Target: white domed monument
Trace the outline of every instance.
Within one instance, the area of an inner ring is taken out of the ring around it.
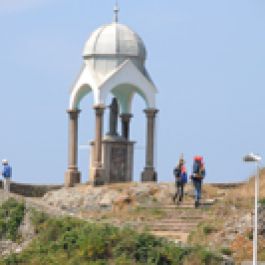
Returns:
[[[129,140],[130,132],[130,121],[132,117],[131,108],[134,95],[137,94],[142,97],[146,105],[145,113],[147,120],[146,145],[146,160],[144,169],[141,177],[142,181],[157,181],[157,175],[154,165],[154,152],[155,118],[158,111],[155,104],[155,98],[157,90],[150,77],[145,67],[146,51],[144,44],[140,37],[132,30],[129,27],[118,22],[118,6],[116,5],[114,9],[115,14],[113,23],[100,27],[92,33],[85,45],[83,56],[84,60],[84,64],[81,72],[71,90],[68,113],[69,115],[69,135],[68,168],[65,174],[65,186],[70,187],[81,181],[81,173],[79,172],[77,163],[78,159],[78,117],[80,112],[79,107],[80,101],[88,94],[92,92],[96,119],[95,130],[95,140],[91,143],[90,170],[89,182],[94,185],[100,185],[108,183],[121,182],[127,182],[132,180],[133,172],[133,150],[134,142]],[[110,114],[109,131],[105,137],[103,137],[103,126],[104,112],[106,108],[106,101],[109,94],[113,94],[114,98],[110,107]],[[117,119],[120,118],[122,127],[121,136],[117,131]]]

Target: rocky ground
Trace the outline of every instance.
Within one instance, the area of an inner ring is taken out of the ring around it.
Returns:
[[[147,230],[155,235],[165,237],[174,241],[186,243],[189,232],[193,229],[206,217],[205,212],[205,207],[208,207],[214,203],[215,199],[207,198],[209,194],[205,194],[202,207],[199,209],[194,210],[193,191],[189,184],[186,188],[186,192],[185,201],[179,205],[173,204],[172,199],[176,187],[171,183],[163,183],[159,184],[153,183],[131,183],[129,184],[115,184],[96,188],[89,186],[85,186],[81,185],[74,188],[64,188],[58,191],[53,191],[46,194],[43,199],[50,206],[58,208],[81,218],[106,222],[119,226],[128,225],[133,226],[139,230]]]

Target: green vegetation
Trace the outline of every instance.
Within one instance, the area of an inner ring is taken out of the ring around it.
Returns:
[[[221,229],[219,220],[213,220],[210,215],[209,218],[209,219],[202,222],[197,226],[197,228],[192,231],[189,235],[188,239],[188,243],[192,245],[208,246],[209,240],[209,238]]]
[[[221,249],[221,253],[227,256],[232,256],[233,253],[231,249],[226,247],[224,247]]]
[[[263,199],[260,199],[259,203],[264,206],[265,206],[265,198],[261,198]]]
[[[29,247],[19,254],[13,254],[6,258],[0,261],[0,265],[14,265],[18,264],[25,265],[59,264],[70,265],[131,265],[162,265],[193,264],[192,261],[196,261],[196,264],[220,264],[221,260],[219,256],[201,247],[187,248],[181,247],[164,239],[158,238],[146,233],[138,233],[129,227],[121,229],[107,225],[94,224],[72,218],[50,218],[45,214],[35,211],[31,211],[31,221],[35,229],[36,237],[32,242]]]
[[[133,211],[134,214],[139,215],[144,214],[145,217],[147,217],[159,219],[164,217],[165,215],[165,213],[163,209],[154,207],[145,207],[137,206]]]
[[[17,201],[13,199],[9,199],[3,203],[0,207],[0,238],[3,239],[9,239],[13,241],[14,241],[18,240],[20,236],[18,232],[18,229],[23,219],[24,215],[25,208],[24,204]]]
[[[206,235],[208,235],[212,233],[217,231],[217,229],[213,226],[209,225],[205,225],[201,228],[203,229],[203,233]]]

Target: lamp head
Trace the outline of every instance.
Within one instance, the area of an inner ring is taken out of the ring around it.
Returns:
[[[262,157],[260,155],[252,153],[250,153],[248,154],[243,157],[243,161],[246,162],[257,162],[261,161]]]

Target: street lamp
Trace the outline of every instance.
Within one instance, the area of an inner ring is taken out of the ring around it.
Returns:
[[[258,202],[259,184],[259,162],[261,161],[262,157],[258,155],[253,153],[249,153],[243,157],[243,161],[246,162],[255,162],[256,164],[257,171],[255,179],[255,209],[254,220],[253,239],[253,265],[257,265],[257,260],[258,242]]]

